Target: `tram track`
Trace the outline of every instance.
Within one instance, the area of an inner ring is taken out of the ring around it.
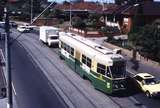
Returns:
[[[61,72],[62,75],[76,88],[80,94],[82,94],[93,106],[93,108],[97,108],[98,107],[94,104],[96,103],[91,102],[93,101],[89,99],[77,86],[78,85],[75,85],[67,75],[62,72],[64,71],[62,71],[56,66],[57,65],[53,63],[40,49],[35,45],[34,46],[42,55],[43,53],[43,55],[56,69],[60,72]],[[118,101],[120,101],[120,99],[116,99],[114,96],[114,98],[111,96],[106,96],[108,97],[118,106],[120,107],[118,108],[124,108],[122,105],[117,102]],[[29,34],[25,34],[28,35],[30,39],[35,39],[33,40],[39,41],[37,39],[39,38],[32,36],[31,38]],[[56,54],[58,55],[57,47],[56,49],[54,49],[52,47],[51,51]],[[47,45],[42,44],[38,42],[40,45],[45,46]],[[74,104],[72,101],[73,100],[70,100],[75,107],[77,106],[75,105]],[[30,41],[27,42],[31,42],[28,44],[32,44],[32,45],[34,44]],[[63,90],[64,89],[60,89],[64,92],[64,94],[67,96]],[[133,102],[135,102],[129,98],[128,99]],[[139,108],[143,108],[145,107],[139,106]],[[56,84],[58,85],[57,81]],[[30,50],[29,47],[28,50]],[[137,106],[136,104],[135,106]],[[69,97],[68,98],[69,100]]]
[[[31,43],[28,43],[34,45],[34,46],[45,58],[47,60],[51,63],[56,70],[58,70],[58,72],[60,72],[67,80],[68,81],[72,84],[81,95],[92,105],[92,108],[97,108],[97,104],[96,106],[94,102],[91,102],[93,101],[89,99],[77,86],[78,85],[76,85],[72,82],[70,78],[68,78],[68,76],[64,74],[62,70],[61,70],[56,66],[57,65],[53,63],[50,59],[51,58],[49,58],[37,47],[32,43],[29,41],[27,41]],[[68,96],[63,89],[61,89],[60,85],[59,87],[61,90],[66,96],[66,98],[67,96],[69,100],[74,106],[76,108],[76,106]],[[55,82],[57,85],[58,87],[58,84],[55,80]],[[28,47],[27,50],[30,50]],[[22,45],[21,42],[20,44]]]
[[[134,99],[132,98],[134,97],[128,97],[127,99],[131,101],[132,102],[134,102],[134,104],[136,107],[143,108],[147,108],[140,103]],[[117,105],[120,107],[118,108],[125,108],[119,103],[117,102],[121,100],[117,98],[119,97],[115,97],[107,95],[110,99],[111,100]],[[57,50],[59,49],[57,48],[55,49],[51,49],[52,52],[57,54],[58,55],[59,54]],[[105,95],[106,95],[106,94],[105,93]]]
[[[120,99],[110,96],[108,96],[113,102],[121,108],[123,108],[123,106],[117,102],[121,100]],[[139,107],[140,108],[144,108],[141,103],[133,101],[134,100],[129,98],[127,99],[135,103],[134,104],[134,105]],[[54,48],[51,49],[52,52],[57,54],[58,56],[59,54],[58,50],[57,52],[58,48],[54,49],[56,48]],[[46,44],[45,46],[47,46]]]

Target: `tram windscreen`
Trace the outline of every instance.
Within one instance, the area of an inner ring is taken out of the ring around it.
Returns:
[[[115,78],[121,78],[125,77],[126,73],[126,66],[124,61],[120,62],[121,61],[117,62],[114,62],[113,66],[110,66],[110,70],[112,74],[112,77]]]

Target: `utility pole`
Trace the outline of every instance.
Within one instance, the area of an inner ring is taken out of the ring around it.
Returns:
[[[70,17],[69,28],[70,31],[72,24],[72,9],[71,4],[72,6],[71,1],[71,0],[70,1]]]
[[[31,0],[31,15],[30,24],[32,24],[33,14],[33,0]]]
[[[10,29],[9,18],[8,5],[7,3],[5,9],[4,7],[4,11],[5,15],[4,13],[5,19],[5,30],[6,34],[5,39],[5,50],[6,62],[6,66],[7,80],[7,97],[8,99],[7,108],[13,108],[12,92],[12,83],[11,70],[11,66],[10,51],[10,44],[9,46],[10,38]]]

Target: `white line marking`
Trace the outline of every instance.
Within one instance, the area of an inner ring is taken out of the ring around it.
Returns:
[[[2,54],[2,59],[5,63],[5,59],[2,49],[0,49],[0,53]]]
[[[16,91],[14,86],[12,82],[12,86],[14,94],[16,95]]]

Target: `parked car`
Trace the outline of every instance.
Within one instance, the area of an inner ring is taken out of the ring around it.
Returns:
[[[28,32],[32,30],[26,26],[18,26],[17,29],[19,32]]]
[[[17,28],[18,25],[14,22],[12,21],[11,20],[10,25],[11,27],[16,28]]]
[[[36,28],[36,26],[28,24],[29,23],[24,23],[23,26],[25,26],[29,28],[30,30],[34,30],[32,29]]]
[[[136,85],[145,93],[147,97],[152,98],[150,97],[160,96],[160,82],[156,80],[156,78],[152,75],[148,73],[140,73],[136,74],[133,78]]]

